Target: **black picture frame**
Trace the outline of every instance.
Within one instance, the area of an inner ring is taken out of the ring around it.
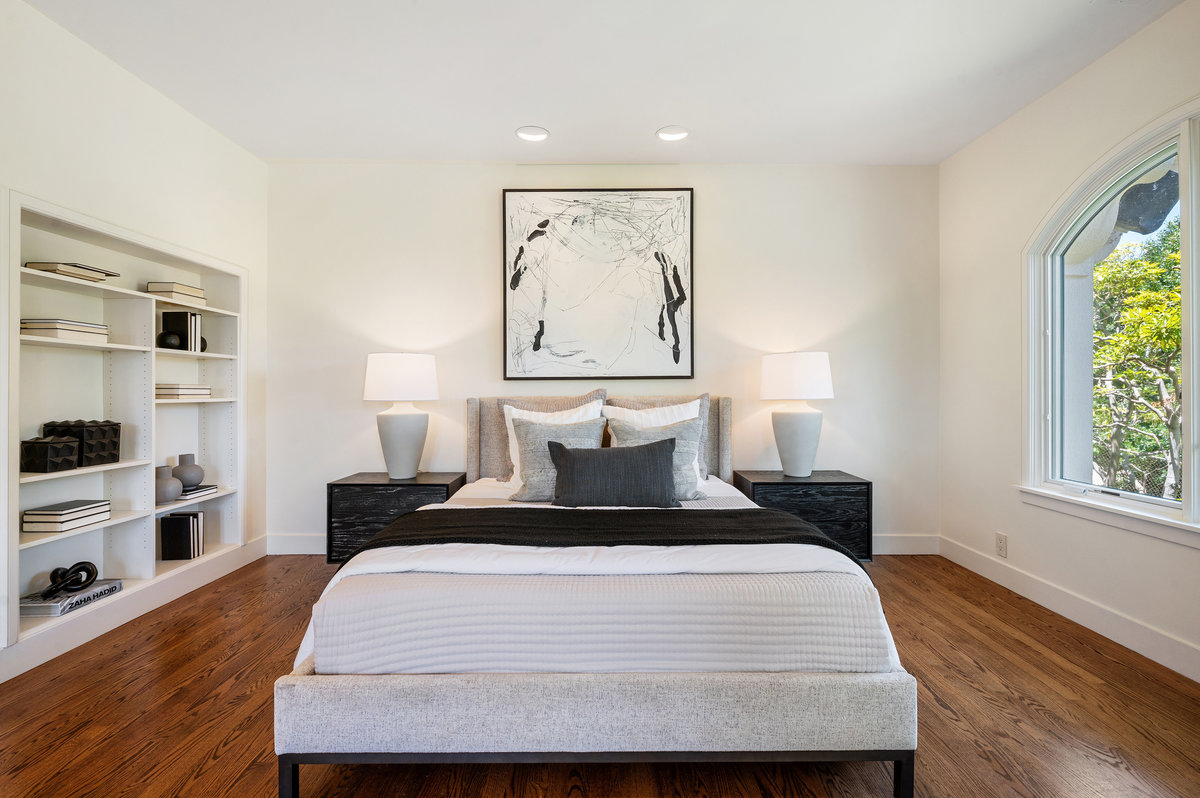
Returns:
[[[693,379],[695,374],[694,273],[694,192],[692,188],[537,188],[502,190],[503,366],[504,380],[637,379]]]

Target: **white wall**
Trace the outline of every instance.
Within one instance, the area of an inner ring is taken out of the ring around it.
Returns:
[[[1200,2],[1190,0],[1169,13],[942,164],[940,174],[941,305],[941,553],[1191,677],[1200,678],[1200,551],[1024,504],[1015,486],[1022,480],[1022,279],[1022,250],[1064,193],[1125,139],[1200,92]],[[995,531],[1008,533],[1008,560],[993,557]]]
[[[628,393],[712,392],[734,398],[734,467],[778,468],[767,405],[757,398],[761,353],[826,348],[831,354],[837,399],[818,403],[826,417],[816,468],[839,468],[875,481],[876,550],[937,550],[937,198],[935,169],[825,166],[537,166],[371,162],[280,162],[271,164],[270,199],[271,296],[271,391],[268,408],[268,551],[324,552],[325,482],[356,472],[384,470],[373,416],[385,407],[361,401],[365,354],[374,351],[417,351],[437,354],[442,400],[424,405],[433,415],[423,470],[460,470],[463,465],[463,399],[476,395],[575,394],[605,383],[502,380],[501,192],[502,188],[692,186],[695,190],[695,249],[696,379],[689,381],[611,381],[609,391]]]
[[[263,535],[265,470],[263,424],[266,390],[267,164],[236,145],[21,1],[0,0],[0,187],[12,188],[129,229],[241,265],[249,270],[248,408],[249,446],[247,506],[249,538]]]

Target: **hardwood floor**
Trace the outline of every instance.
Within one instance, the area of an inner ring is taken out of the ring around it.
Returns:
[[[937,556],[883,556],[867,567],[879,588],[902,660],[919,681],[919,741],[915,793],[926,798],[1171,796],[1200,797],[1200,686]],[[319,556],[275,556],[255,563],[1,686],[0,697],[0,796],[271,796],[277,787],[272,734],[272,683],[289,669],[312,603],[333,571]],[[618,798],[756,798],[760,797],[853,798],[891,795],[891,766],[874,762],[821,765],[599,765],[301,766],[303,796],[517,798]]]

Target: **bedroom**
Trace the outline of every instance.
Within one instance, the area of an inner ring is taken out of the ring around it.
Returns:
[[[262,157],[133,76],[22,2],[6,0],[0,8],[4,124],[0,129],[0,185],[244,266],[248,282],[245,503],[248,549],[275,555],[324,551],[324,484],[346,474],[383,467],[372,417],[378,408],[360,397],[366,353],[397,347],[439,355],[441,401],[422,404],[433,416],[422,469],[442,471],[462,468],[462,400],[477,395],[580,393],[589,383],[504,383],[499,366],[499,194],[512,187],[689,186],[696,190],[696,378],[677,390],[663,382],[621,383],[624,394],[687,392],[686,385],[735,398],[735,466],[777,468],[769,405],[756,396],[761,354],[794,349],[829,349],[839,396],[821,405],[826,419],[817,466],[868,475],[875,485],[875,549],[880,554],[939,554],[1190,677],[1200,677],[1196,549],[1053,512],[1022,502],[1022,313],[1019,261],[1026,244],[1062,195],[1137,131],[1200,94],[1193,41],[1200,28],[1200,4],[1138,4],[1145,30],[1118,35],[939,157],[897,166],[893,160],[794,158],[781,164],[722,159],[660,163],[562,163],[511,144],[508,157],[304,161]],[[313,124],[346,128],[346,115],[327,107]],[[572,130],[546,121],[552,143],[570,140]],[[1009,535],[1009,558],[994,555],[994,532]],[[854,129],[864,136],[888,123],[863,121]],[[1093,14],[1119,13],[1124,6],[1100,4]],[[681,119],[654,119],[646,132]],[[5,677],[14,652],[3,652]]]

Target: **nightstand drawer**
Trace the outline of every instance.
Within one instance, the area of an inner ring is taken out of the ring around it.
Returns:
[[[735,485],[757,504],[763,507],[785,511],[813,524],[828,536],[848,549],[861,560],[870,560],[872,556],[872,483],[841,471],[818,471],[807,477],[788,477],[779,472],[753,471],[735,471]]]
[[[360,546],[397,517],[426,505],[444,502],[465,483],[465,475],[458,473],[443,474],[423,473],[410,480],[389,480],[386,474],[362,473],[327,484],[327,561],[332,563],[344,561]]]
[[[755,485],[753,500],[762,506],[787,511],[814,524],[827,523],[834,525],[857,524],[864,528],[870,505],[870,485],[838,485],[798,486],[778,485]]]

